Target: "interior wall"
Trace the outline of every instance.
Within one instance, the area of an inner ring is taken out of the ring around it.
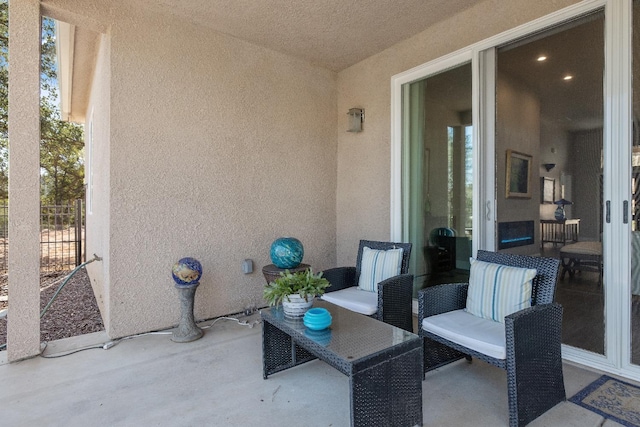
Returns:
[[[540,176],[555,179],[554,201],[561,198],[561,177],[563,173],[568,174],[572,173],[569,163],[569,141],[567,132],[559,128],[553,121],[545,119],[543,110],[541,121],[540,160],[539,172]],[[553,204],[540,204],[540,219],[555,219],[554,215],[557,205]],[[546,163],[552,163],[556,165],[552,170],[548,171],[541,165]],[[571,219],[571,205],[565,206],[565,212]],[[569,194],[565,194],[566,200],[571,200]]]
[[[354,265],[359,238],[390,239],[390,82],[392,76],[548,14],[577,2],[576,0],[542,0],[534,2],[519,0],[507,2],[496,0],[487,0],[427,29],[421,33],[338,73],[338,104],[337,215],[337,257],[339,265]],[[353,106],[365,107],[367,115],[363,133],[352,134],[346,132],[346,112]],[[539,206],[536,199],[532,212],[538,212]],[[431,158],[435,163],[443,159]]]
[[[602,207],[601,163],[603,144],[603,133],[601,128],[587,131],[571,132],[570,137],[571,161],[573,173],[572,199],[572,218],[580,218],[580,233],[579,237],[581,241],[601,241]]]
[[[540,176],[536,165],[540,165],[540,101],[534,93],[521,85],[498,72],[498,76],[496,84],[496,101],[497,107],[495,151],[496,149],[496,176],[497,222],[526,221],[530,220],[534,221],[534,244],[506,249],[505,252],[521,254],[534,254],[539,253],[539,233]],[[506,198],[506,155],[507,149],[532,156],[529,185],[531,192],[531,198]]]

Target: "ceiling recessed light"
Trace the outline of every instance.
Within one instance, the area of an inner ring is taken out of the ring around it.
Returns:
[[[537,61],[540,62],[545,61],[547,58],[547,56],[543,55],[541,55],[537,57]]]
[[[565,75],[563,78],[563,80],[568,81],[573,79],[573,76],[571,75]]]

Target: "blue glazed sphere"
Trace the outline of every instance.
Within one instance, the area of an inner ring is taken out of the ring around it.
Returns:
[[[270,250],[270,256],[273,263],[276,267],[284,269],[289,269],[297,267],[302,261],[304,254],[303,245],[298,239],[291,237],[283,237],[275,240],[272,244]]]
[[[176,283],[176,286],[188,286],[197,284],[202,274],[202,267],[200,262],[194,258],[186,257],[181,259],[172,266],[172,273],[173,279]]]

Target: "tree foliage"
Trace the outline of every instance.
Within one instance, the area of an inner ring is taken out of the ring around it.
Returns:
[[[60,110],[58,106],[55,40],[55,25],[53,19],[43,18],[42,25],[41,64],[41,91],[40,114],[41,136],[40,146],[41,186],[41,203],[46,204],[61,204],[84,197],[84,170],[83,151],[84,143],[82,126],[61,120]],[[8,171],[9,163],[8,152],[9,148],[8,131],[8,5],[7,0],[0,0],[0,200],[6,200],[8,196]]]

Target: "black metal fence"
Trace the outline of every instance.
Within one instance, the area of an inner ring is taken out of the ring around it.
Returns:
[[[41,205],[40,222],[41,270],[45,272],[69,270],[84,262],[85,220],[84,205],[82,200],[77,200],[73,203],[62,205]],[[8,236],[8,204],[0,202],[0,273],[6,273],[8,268],[8,255],[10,248]]]

